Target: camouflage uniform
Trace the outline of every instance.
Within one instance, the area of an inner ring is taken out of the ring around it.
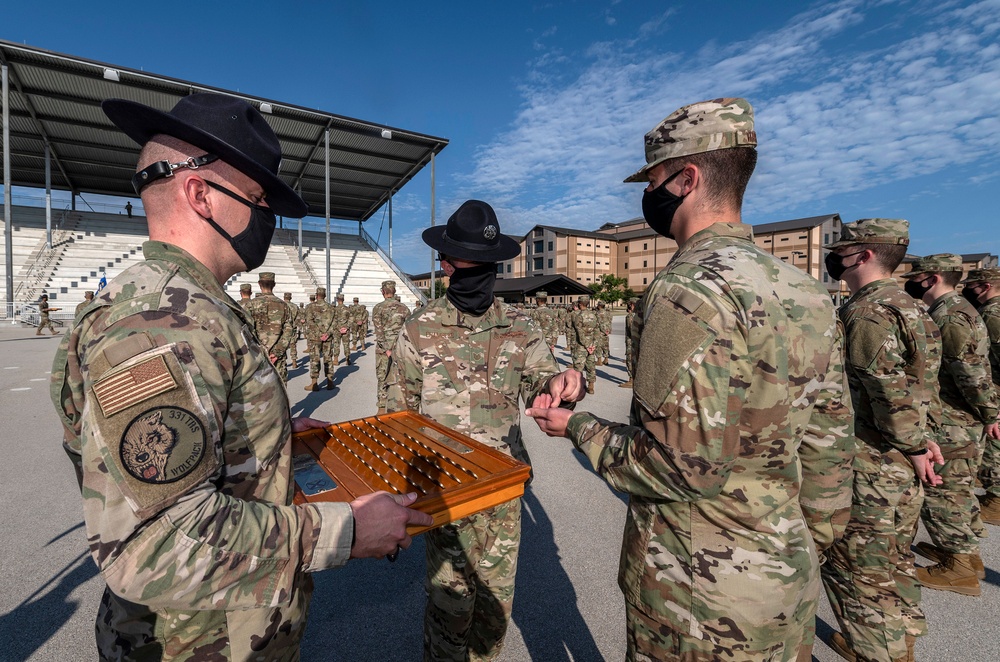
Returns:
[[[76,306],[74,314],[74,318],[79,316],[82,311],[90,304],[93,299],[93,293],[89,291],[85,293],[85,300],[81,302]]]
[[[355,349],[359,351],[365,349],[365,342],[368,331],[369,314],[365,305],[356,303],[355,328]]]
[[[996,392],[1000,393],[1000,296],[995,296],[981,305],[978,310],[987,330],[989,339],[989,357],[993,382]],[[979,477],[986,492],[983,506],[989,508],[990,503],[1000,499],[1000,441],[994,440],[984,435],[983,446],[983,453],[979,470]],[[1000,268],[972,270],[965,282],[966,286],[978,283],[990,283],[993,288],[1000,288]],[[990,523],[998,524],[1000,521],[995,520]]]
[[[457,310],[445,296],[433,301],[406,321],[395,347],[389,380],[388,411],[411,409],[528,463],[529,459],[521,437],[518,399],[530,404],[559,369],[538,328],[515,309],[495,301],[482,317],[470,318]],[[520,503],[518,499],[426,533],[428,601],[424,624],[425,660],[493,660],[499,655],[511,613],[520,536]]]
[[[573,332],[575,336],[575,347],[573,355],[573,367],[581,372],[585,370],[588,383],[588,392],[593,393],[596,382],[596,371],[597,345],[601,334],[599,319],[596,312],[589,307],[589,298],[585,296],[579,299],[581,309],[572,315]]]
[[[549,347],[554,349],[557,340],[559,323],[557,314],[553,309],[548,307],[545,302],[545,293],[539,291],[535,296],[542,299],[537,308],[532,313],[532,317],[538,325],[544,336]]]
[[[252,301],[251,296],[252,291],[251,284],[245,283],[240,285],[240,293],[241,297],[239,303],[245,310],[251,301]]]
[[[336,365],[333,361],[332,344],[334,340],[333,332],[334,316],[333,307],[325,300],[326,288],[317,288],[317,300],[305,307],[305,331],[309,347],[309,370],[310,378],[313,384],[306,388],[311,391],[319,375],[321,360],[323,365],[324,373],[328,381],[328,387],[332,385],[332,366]],[[328,336],[326,340],[321,339],[324,335]]]
[[[299,339],[300,327],[300,313],[301,309],[291,301],[291,293],[284,293],[284,301],[288,308],[292,327],[292,338],[288,347],[288,354],[294,368],[298,363],[297,344]]]
[[[842,533],[850,504],[850,464],[854,446],[838,328],[830,297],[817,281],[754,246],[750,226],[717,222],[686,241],[642,297],[634,328],[637,359],[631,425],[615,424],[582,412],[569,419],[568,435],[613,488],[630,494],[619,577],[627,608],[629,659],[680,659],[795,660],[800,645],[809,644],[820,589],[818,553]]]
[[[925,497],[921,518],[935,546],[950,554],[979,555],[978,537],[972,529],[973,518],[978,511],[978,502],[973,492],[983,428],[996,420],[997,414],[989,364],[989,339],[984,323],[973,306],[954,290],[937,298],[929,307],[929,314],[940,330],[942,339],[942,360],[937,382],[942,406],[941,419],[936,422],[936,438],[946,463],[936,473],[945,481],[939,486],[925,486]],[[951,254],[939,254],[916,260],[906,278],[963,271],[962,257]]]
[[[285,357],[289,345],[292,341],[294,332],[289,309],[286,303],[272,293],[262,293],[247,306],[246,310],[260,341],[269,357],[274,357],[272,361],[283,382],[287,382],[287,363]],[[263,272],[260,278],[273,281],[273,273]],[[263,278],[268,274],[272,278]]]
[[[610,356],[609,343],[609,337],[612,327],[612,318],[610,312],[606,309],[603,301],[598,301],[598,308],[596,312],[599,325],[599,333],[597,337],[597,346],[595,350],[596,360],[597,364],[607,365]]]
[[[352,314],[349,308],[343,304],[344,294],[337,294],[336,303],[332,308],[333,324],[331,335],[332,364],[335,366],[339,365],[339,356],[342,347],[347,364],[352,365],[350,340],[351,336]],[[346,330],[342,333],[341,328]]]
[[[855,428],[859,448],[854,463],[854,490],[851,517],[845,537],[830,550],[822,571],[826,591],[848,646],[862,659],[886,662],[907,658],[907,638],[927,634],[911,547],[925,493],[906,454],[918,454],[927,448],[926,440],[933,437],[928,422],[941,409],[934,385],[941,365],[941,339],[937,327],[917,302],[889,278],[865,284],[839,310],[846,334],[846,363],[856,415]],[[865,219],[843,226],[841,240],[827,248],[877,243],[908,244],[908,223],[891,219]]]
[[[36,331],[36,335],[40,335],[45,328],[49,329],[52,335],[56,335],[58,333],[50,319],[50,307],[46,296],[45,298],[40,299],[38,306],[40,315],[40,320],[39,325]]]
[[[390,358],[386,353],[391,353],[394,348],[399,333],[409,313],[405,306],[390,296],[374,307],[372,314],[376,345],[376,374],[378,383],[377,398],[377,405],[379,409],[385,409],[387,394],[387,378],[389,370]],[[388,280],[382,282],[382,291],[389,294],[395,290],[395,281]]]
[[[186,252],[165,243],[149,241],[143,245],[145,261],[128,268],[110,284],[64,338],[53,365],[52,398],[64,427],[64,447],[78,470],[91,553],[107,584],[95,624],[101,659],[238,660],[297,660],[312,583],[306,572],[342,565],[349,559],[353,522],[348,504],[292,505],[291,426],[287,396],[243,309],[227,296],[211,272]]]
[[[633,328],[636,318],[634,304],[630,303],[628,311],[625,316],[624,325],[625,353],[625,364],[629,380],[620,386],[628,386],[633,383],[634,369],[633,363],[634,359],[633,350]]]
[[[566,312],[564,333],[566,338],[566,350],[568,353],[573,367],[579,370],[576,363],[576,353],[577,347],[576,334],[574,326],[574,319],[579,307],[574,303]]]
[[[555,324],[556,328],[555,334],[558,341],[558,336],[566,334],[567,316],[567,311],[565,306],[560,305],[555,310],[557,319]]]

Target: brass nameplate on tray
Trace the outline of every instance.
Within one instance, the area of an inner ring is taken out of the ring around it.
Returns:
[[[521,496],[530,474],[528,465],[414,412],[406,411],[343,422],[293,435],[293,464],[296,486],[295,503],[331,501],[348,502],[376,490],[398,494],[416,492],[419,496],[412,507],[434,517],[432,527],[413,527],[409,532],[413,534],[450,522]]]

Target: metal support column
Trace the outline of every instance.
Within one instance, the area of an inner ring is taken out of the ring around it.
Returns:
[[[435,156],[433,150],[431,153],[431,164],[430,183],[431,187],[430,208],[430,215],[431,227],[435,226]],[[435,251],[431,248],[431,260],[428,299],[436,298],[436,291],[435,274],[436,260]]]
[[[0,91],[2,107],[3,174],[4,199],[5,250],[6,314],[11,323],[14,323],[13,286],[12,222],[12,202],[10,148],[9,93],[8,65],[0,65],[0,77],[3,81],[0,85]]]
[[[326,279],[327,301],[334,299],[334,294],[331,290],[331,265],[330,222],[330,151],[329,146],[330,130],[326,128],[325,135],[325,206],[326,228]]]
[[[44,147],[45,163],[45,204],[47,248],[52,249],[51,201],[51,174],[50,149],[47,140]]]
[[[393,243],[392,239],[393,223],[392,191],[390,191],[388,201],[388,254],[391,261],[393,254]]]

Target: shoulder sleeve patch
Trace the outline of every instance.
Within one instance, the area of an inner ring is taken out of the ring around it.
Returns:
[[[676,382],[680,372],[689,361],[700,355],[709,347],[717,334],[705,320],[693,314],[699,310],[710,311],[713,319],[718,312],[704,303],[697,295],[673,287],[664,297],[655,300],[641,332],[638,357],[636,364],[634,396],[648,411],[663,416],[669,413],[661,411]],[[679,297],[684,304],[676,302]]]
[[[143,412],[135,417],[126,425],[119,447],[119,453],[123,468],[132,477],[144,483],[155,484],[172,483],[185,477],[197,467],[205,453],[207,438],[205,429],[198,417],[182,407],[160,406]]]
[[[143,401],[176,388],[177,384],[170,372],[162,355],[157,355],[103,377],[94,386],[94,393],[104,416],[109,417]]]

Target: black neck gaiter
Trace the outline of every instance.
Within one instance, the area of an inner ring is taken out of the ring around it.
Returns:
[[[475,316],[483,315],[493,303],[493,294],[496,277],[496,263],[486,263],[475,267],[465,268],[455,268],[450,280],[446,295],[449,301],[459,310],[464,313]]]

